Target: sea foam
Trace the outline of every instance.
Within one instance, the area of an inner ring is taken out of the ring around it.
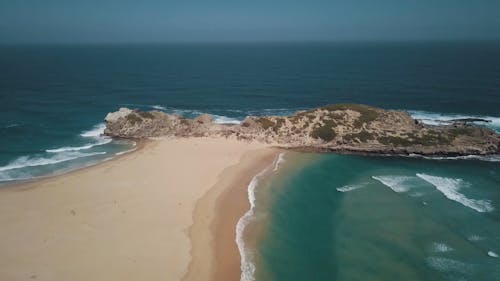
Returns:
[[[492,251],[488,251],[487,255],[488,253],[488,256],[495,258],[497,258],[500,256],[498,254]]]
[[[285,153],[283,152],[278,155],[278,156],[274,161],[273,166],[273,170],[274,172],[278,171],[280,165],[285,162],[285,157],[284,159]]]
[[[477,122],[478,124],[482,124],[492,129],[500,132],[500,117],[492,116],[469,115],[465,114],[451,114],[422,111],[409,110],[408,112],[413,118],[421,121],[422,123],[430,125],[438,125],[449,124],[449,121],[455,119],[460,119],[475,118],[488,120],[491,121],[487,123],[483,122]]]
[[[256,199],[255,194],[255,190],[258,184],[261,177],[263,177],[273,166],[273,172],[276,167],[278,167],[277,164],[283,157],[284,153],[280,153],[274,161],[272,165],[266,168],[253,177],[247,188],[248,195],[248,199],[250,204],[250,208],[238,221],[236,227],[236,241],[240,255],[241,259],[241,276],[240,281],[251,281],[255,280],[255,273],[256,269],[255,265],[253,261],[253,254],[246,247],[243,235],[246,227],[254,218],[255,210],[255,203]]]
[[[465,206],[475,210],[479,212],[489,212],[494,209],[490,201],[486,200],[480,200],[467,198],[465,195],[459,192],[460,188],[466,183],[461,179],[456,179],[434,176],[429,175],[425,174],[417,174],[418,177],[429,183],[435,187],[439,191],[449,199],[457,202]]]
[[[436,242],[432,244],[432,249],[434,252],[438,252],[441,253],[453,251],[453,248],[444,243],[440,242]]]
[[[434,160],[476,160],[492,162],[500,162],[500,156],[498,155],[474,155],[452,156],[428,156],[417,154],[409,154],[408,157],[416,158],[420,158]]]
[[[113,140],[110,138],[103,138],[96,141],[98,142],[86,144],[82,146],[74,147],[63,147],[55,149],[49,149],[45,150],[46,152],[51,153],[57,153],[69,151],[75,151],[86,150],[91,148],[97,146],[103,145],[111,142]]]
[[[347,192],[351,191],[364,187],[364,185],[363,184],[359,184],[357,185],[345,185],[341,187],[336,188],[337,191],[342,192]]]
[[[394,191],[398,193],[406,192],[410,190],[411,186],[410,181],[416,178],[412,177],[406,176],[372,176],[372,178],[378,181],[384,185],[390,188]]]
[[[167,110],[167,108],[163,106],[159,105],[151,105],[150,107],[157,110],[163,111]]]
[[[248,186],[248,199],[250,204],[250,208],[239,220],[236,226],[236,241],[241,258],[241,281],[253,281],[256,268],[253,262],[253,257],[251,252],[246,249],[245,243],[243,235],[246,227],[252,220],[254,218],[255,198],[255,188],[258,186],[259,178],[267,172],[268,168],[266,168],[258,174],[252,178],[251,182]]]
[[[225,116],[217,115],[212,115],[213,117],[213,122],[219,124],[240,124],[241,122],[242,121],[234,118],[233,118]]]
[[[0,172],[16,169],[19,169],[29,167],[42,166],[47,165],[51,165],[72,160],[79,158],[105,154],[107,153],[105,152],[84,153],[78,152],[73,152],[69,151],[69,152],[55,154],[54,156],[50,157],[36,157],[22,156],[16,159],[5,166],[0,167]]]
[[[93,128],[87,131],[83,131],[80,135],[80,136],[89,138],[91,137],[95,138],[99,137],[103,134],[106,127],[107,126],[103,123],[102,123],[95,125]]]
[[[426,260],[427,264],[433,268],[440,271],[445,272],[452,272],[467,273],[471,271],[473,267],[469,264],[463,263],[463,262],[448,258],[440,257],[428,257]]]

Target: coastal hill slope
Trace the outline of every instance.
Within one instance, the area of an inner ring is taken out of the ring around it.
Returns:
[[[463,155],[486,155],[500,153],[500,135],[487,128],[475,125],[470,122],[483,120],[456,120],[450,124],[437,126],[424,124],[414,119],[405,111],[388,110],[360,104],[336,104],[298,112],[289,116],[249,116],[240,125],[220,124],[214,123],[210,115],[205,114],[193,119],[185,118],[179,115],[169,114],[159,111],[144,111],[122,108],[116,112],[110,113],[105,117],[106,124],[105,135],[118,138],[139,139],[164,136],[181,137],[223,136],[236,139],[262,142],[290,149],[329,152],[351,152],[385,154],[411,154],[456,156]]]

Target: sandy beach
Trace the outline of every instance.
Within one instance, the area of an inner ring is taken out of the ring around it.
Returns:
[[[235,226],[238,219],[248,208],[246,197],[246,188],[254,175],[271,164],[278,152],[261,144],[211,138],[194,138],[190,139],[172,139],[152,141],[139,150],[110,161],[63,175],[0,189],[0,280],[95,280],[209,280],[223,276],[224,280],[239,280],[239,255],[235,241]]]

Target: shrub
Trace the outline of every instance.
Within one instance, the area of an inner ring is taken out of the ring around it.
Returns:
[[[141,118],[135,114],[133,113],[126,115],[126,120],[132,124],[135,125],[137,123],[138,123],[142,122],[142,118]]]
[[[332,128],[336,127],[336,123],[332,120],[327,120],[323,122],[325,123],[325,124],[314,129],[311,133],[311,137],[315,138],[319,138],[327,142],[331,141],[335,138],[336,134]]]
[[[275,126],[276,124],[272,121],[267,118],[263,117],[260,118],[256,120],[261,125],[264,130],[268,130],[267,129]]]

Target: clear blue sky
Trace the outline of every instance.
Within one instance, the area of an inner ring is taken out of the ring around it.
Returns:
[[[311,0],[114,0],[0,0],[0,43],[96,43],[151,42],[220,41],[335,41],[357,40],[361,41],[384,40],[500,40],[500,0]]]

